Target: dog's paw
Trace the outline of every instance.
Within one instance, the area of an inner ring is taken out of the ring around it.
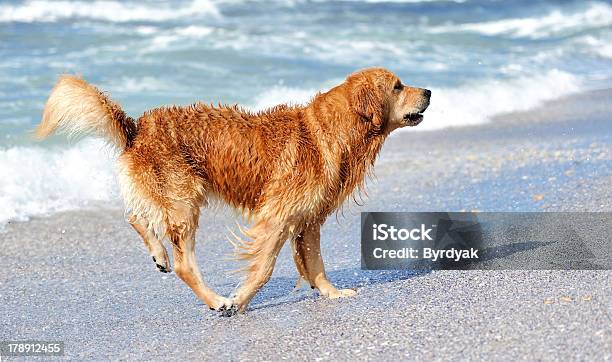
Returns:
[[[339,289],[334,289],[326,294],[327,297],[331,299],[335,299],[340,298],[349,297],[353,296],[357,294],[357,291],[354,289],[343,289],[337,290]]]
[[[230,299],[223,297],[219,296],[215,303],[211,306],[209,306],[209,309],[215,311],[220,311],[218,312],[224,311],[232,307],[234,302]]]
[[[160,272],[165,273],[169,273],[172,271],[167,261],[164,263],[163,264],[158,262],[155,256],[152,256],[153,261],[154,261],[157,268]]]
[[[229,306],[223,306],[219,309],[216,311],[220,312],[220,316],[225,317],[231,317],[239,313],[239,307],[235,304],[233,304]]]

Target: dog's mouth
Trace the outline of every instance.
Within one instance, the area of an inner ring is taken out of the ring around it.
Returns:
[[[408,113],[407,113],[403,116],[403,120],[406,126],[415,126],[421,123],[422,122],[424,117],[423,114],[425,112],[429,105],[429,100],[427,100],[426,103],[421,106],[421,107],[414,110]]]
[[[409,126],[415,126],[422,122],[423,120],[423,114],[421,113],[408,113],[404,115],[403,119],[406,125]]]

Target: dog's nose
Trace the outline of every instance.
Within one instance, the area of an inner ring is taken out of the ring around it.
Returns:
[[[422,90],[425,97],[430,98],[431,94],[431,91],[427,89],[424,89]]]

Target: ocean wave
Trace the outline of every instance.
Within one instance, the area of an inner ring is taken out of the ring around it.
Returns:
[[[539,39],[561,34],[575,33],[589,29],[604,27],[612,25],[612,6],[605,3],[592,3],[581,11],[562,11],[557,9],[541,17],[517,18],[513,18],[494,21],[473,23],[455,24],[433,27],[428,30],[431,33],[450,33],[460,31],[477,33],[489,36],[507,36],[513,38],[524,38]]]
[[[257,110],[261,110],[275,106],[280,104],[301,105],[308,103],[317,92],[319,90],[309,89],[301,89],[278,85],[258,95],[249,107],[250,109]]]
[[[61,1],[51,2],[34,0],[18,5],[0,5],[0,22],[53,22],[64,19],[75,18],[82,18],[114,22],[146,21],[153,22],[158,22],[175,19],[187,16],[193,17],[195,15],[206,14],[217,17],[222,17],[219,11],[212,1],[206,0],[195,0],[187,6],[179,7],[160,6],[155,4],[149,5],[116,1],[95,1],[91,2],[79,1]]]
[[[151,45],[145,48],[141,51],[142,53],[153,52],[165,49],[171,44],[180,42],[189,39],[197,40],[205,37],[211,34],[216,29],[209,27],[191,25],[190,26],[177,28],[166,31],[154,36],[151,41]],[[191,47],[191,44],[183,44],[183,46]],[[153,34],[152,32],[148,34]]]
[[[101,140],[88,139],[68,148],[56,148],[51,150],[41,147],[13,147],[6,149],[0,149],[0,167],[3,171],[0,180],[0,226],[11,220],[27,220],[30,216],[43,215],[55,212],[83,208],[93,201],[111,202],[119,200],[118,186],[115,175],[115,161],[112,153]]]
[[[252,35],[247,36],[239,31],[217,28],[194,26],[189,26],[160,31],[148,39],[148,44],[139,50],[139,54],[145,54],[174,51],[199,46],[211,47],[214,51],[220,49],[230,49],[238,52],[249,51],[266,56],[272,56],[290,59],[309,59],[329,64],[356,65],[365,66],[373,64],[379,64],[387,62],[391,59],[405,67],[418,67],[425,71],[438,71],[448,69],[447,61],[447,54],[425,53],[430,46],[424,41],[411,41],[403,40],[394,42],[389,40],[377,39],[366,40],[362,39],[348,39],[324,37],[308,33],[302,30],[282,33]]]
[[[591,52],[596,54],[604,58],[612,59],[612,33],[608,33],[599,37],[588,35],[576,38],[573,42],[573,45],[586,46]]]
[[[432,88],[432,98],[431,105],[425,114],[425,121],[417,127],[409,129],[419,131],[482,124],[487,122],[495,115],[531,109],[547,101],[580,91],[582,87],[582,80],[569,73],[555,69],[553,69],[543,74],[532,76],[525,76],[502,80],[493,80],[479,81],[452,88]]]

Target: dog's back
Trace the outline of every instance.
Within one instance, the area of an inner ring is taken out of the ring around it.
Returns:
[[[152,201],[163,206],[176,199],[194,200],[192,202],[205,202],[208,197],[218,197],[231,205],[248,213],[258,212],[268,197],[284,197],[278,194],[294,185],[304,187],[304,178],[308,173],[321,168],[318,152],[303,122],[301,108],[281,106],[265,112],[255,113],[246,112],[236,107],[210,107],[200,103],[186,107],[170,107],[158,108],[148,112],[139,119],[137,133],[131,147],[125,149],[120,159],[122,169],[138,189],[143,189]],[[296,169],[308,171],[295,173]]]

